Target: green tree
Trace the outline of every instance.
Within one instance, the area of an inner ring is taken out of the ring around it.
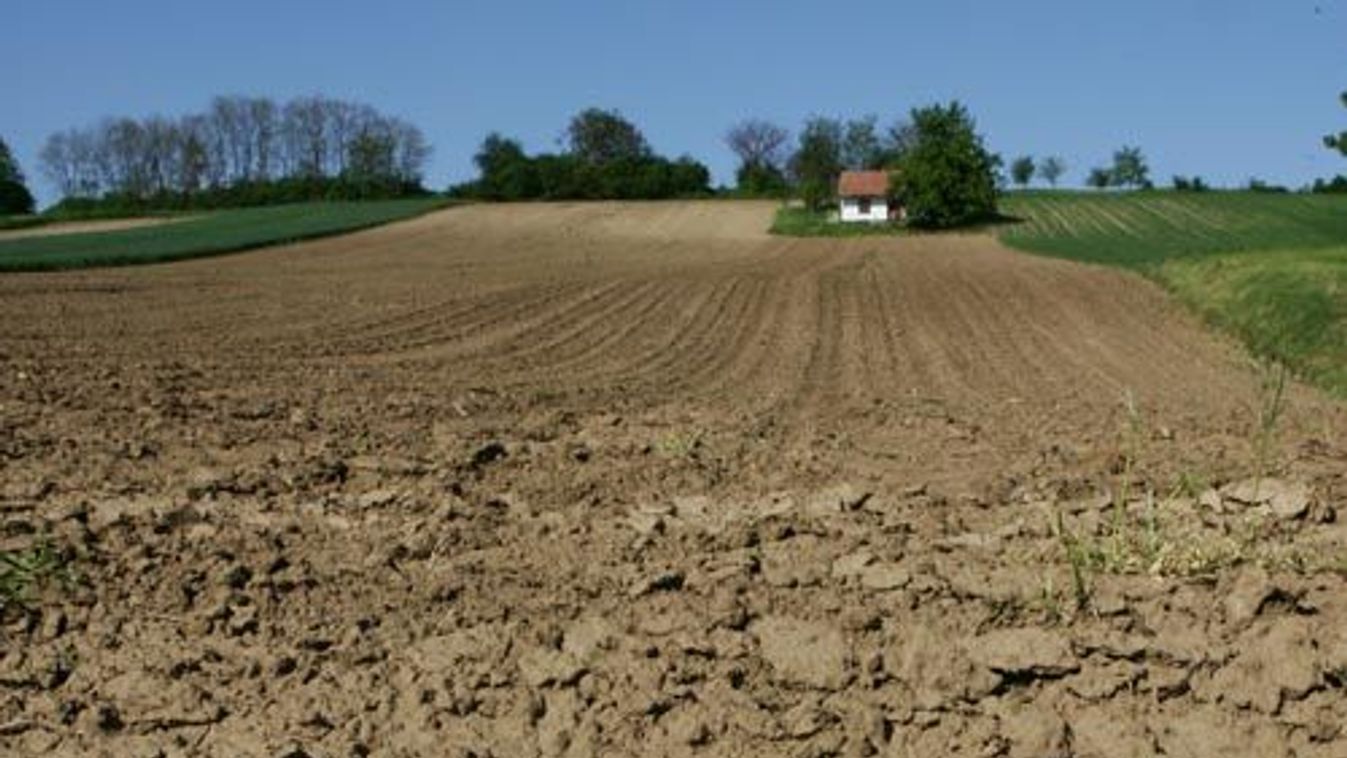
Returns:
[[[396,181],[395,161],[396,144],[393,138],[376,130],[368,130],[362,132],[352,139],[347,149],[345,178],[352,183],[366,187],[385,186]]]
[[[883,164],[886,154],[885,147],[877,129],[878,120],[876,116],[870,115],[865,117],[848,121],[844,126],[843,133],[841,159],[845,168],[855,170],[879,169]]]
[[[796,181],[799,192],[807,207],[813,210],[819,210],[829,202],[833,195],[833,183],[843,167],[842,158],[843,126],[837,120],[817,116],[809,119],[799,137],[799,145],[791,161],[791,169]]]
[[[1333,135],[1329,135],[1324,138],[1324,143],[1328,148],[1336,150],[1344,156],[1347,156],[1347,131],[1343,131]],[[1344,107],[1347,107],[1347,92],[1343,92],[1340,96],[1340,100]]]
[[[1088,175],[1087,183],[1090,187],[1101,190],[1106,189],[1112,185],[1113,181],[1113,174],[1109,169],[1099,167],[1091,169]]]
[[[7,143],[0,137],[0,215],[13,215],[28,214],[33,213],[35,202],[25,183],[25,178]]]
[[[1114,153],[1111,171],[1111,185],[1120,187],[1143,188],[1149,186],[1149,169],[1142,151],[1137,147],[1125,146]]]
[[[1038,167],[1038,174],[1053,187],[1056,187],[1060,178],[1067,170],[1067,165],[1064,159],[1056,156],[1045,158]]]
[[[504,137],[494,131],[485,138],[474,159],[480,173],[477,192],[480,197],[493,200],[516,200],[535,197],[540,190],[535,168],[518,141]]]
[[[1010,169],[1011,177],[1015,184],[1023,188],[1027,187],[1031,182],[1038,168],[1034,160],[1031,156],[1022,156],[1012,161]]]
[[[601,165],[624,160],[637,160],[649,157],[653,153],[641,131],[617,111],[589,108],[575,115],[570,122],[567,133],[571,153],[584,162],[596,165]]]
[[[967,109],[957,101],[945,106],[937,105],[914,110],[912,114],[915,142],[908,150],[899,167],[897,192],[905,203],[910,223],[916,226],[930,228],[950,228],[986,219],[996,214],[996,159],[986,148]]]

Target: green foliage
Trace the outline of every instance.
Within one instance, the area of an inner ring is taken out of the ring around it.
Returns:
[[[777,212],[769,233],[784,236],[809,237],[852,237],[900,235],[906,233],[903,226],[892,223],[839,223],[826,211],[797,207],[781,207]]]
[[[474,158],[480,174],[477,180],[451,188],[450,196],[501,201],[538,200],[660,199],[710,195],[710,172],[704,165],[687,157],[671,160],[652,153],[637,130],[614,112],[589,109],[577,115],[571,122],[572,151],[568,153],[528,156],[519,142],[496,133],[488,134]]]
[[[34,210],[35,201],[25,184],[25,178],[7,143],[0,137],[0,216],[32,214]]]
[[[111,193],[98,197],[66,197],[42,214],[55,220],[75,220],[99,218],[117,218],[156,214],[160,212],[210,210],[315,202],[331,202],[425,198],[430,193],[418,183],[397,183],[389,178],[349,172],[337,177],[312,176],[245,182],[207,188],[188,193],[169,190],[147,195],[128,193]]]
[[[1143,153],[1138,147],[1125,146],[1114,153],[1112,167],[1110,171],[1110,178],[1112,186],[1131,188],[1144,188],[1149,186],[1149,169]]]
[[[1249,179],[1247,186],[1247,190],[1251,192],[1266,193],[1278,193],[1283,194],[1289,192],[1289,189],[1283,186],[1271,184],[1255,177]]]
[[[1038,168],[1034,160],[1031,156],[1023,156],[1015,159],[1011,164],[1010,169],[1011,178],[1013,182],[1023,188],[1028,186],[1031,182]]]
[[[1015,247],[1055,256],[1132,268],[1155,278],[1213,324],[1240,337],[1254,354],[1286,364],[1298,373],[1340,394],[1347,395],[1347,221],[1347,196],[1234,192],[1177,193],[1159,192],[1127,195],[1091,195],[1083,193],[1029,193],[1006,198],[1006,211],[1026,222],[1004,229],[1002,238]]]
[[[1038,172],[1043,179],[1048,182],[1051,187],[1056,187],[1060,178],[1067,171],[1067,165],[1064,159],[1056,156],[1050,156],[1042,161],[1041,165],[1038,168]]]
[[[581,161],[589,164],[602,165],[615,162],[638,162],[650,156],[652,152],[645,138],[638,128],[615,110],[605,110],[591,107],[578,113],[572,118],[567,131],[570,153]]]
[[[1324,143],[1327,148],[1337,151],[1344,156],[1347,156],[1347,130],[1342,132],[1324,137]],[[1340,100],[1345,107],[1347,107],[1347,92],[1343,92],[1340,96]]]
[[[175,223],[110,232],[60,235],[0,241],[0,271],[66,269],[159,262],[207,256],[349,232],[415,216],[445,206],[444,200],[434,198],[367,202],[310,203],[224,211]]]
[[[827,205],[833,197],[834,183],[843,168],[843,151],[844,127],[838,120],[816,116],[809,119],[800,134],[798,148],[791,160],[791,169],[796,181],[798,191],[808,209],[818,211]]]
[[[1108,169],[1096,167],[1090,170],[1087,179],[1087,185],[1095,189],[1101,190],[1106,189],[1112,185],[1113,181],[1112,172]]]
[[[877,129],[878,120],[876,116],[871,115],[851,120],[844,125],[841,146],[841,162],[846,168],[854,170],[868,170],[879,169],[884,165],[886,151]]]
[[[1329,180],[1317,179],[1311,188],[1311,192],[1318,194],[1347,194],[1347,176],[1338,175]]]
[[[1175,175],[1172,180],[1174,190],[1181,192],[1204,192],[1209,191],[1209,187],[1201,177],[1196,175],[1190,178],[1178,175]]]
[[[474,197],[490,200],[515,200],[540,196],[537,171],[517,140],[509,139],[493,132],[486,137],[474,158],[480,177],[475,184]]]
[[[32,602],[32,593],[45,585],[56,582],[67,587],[75,582],[75,576],[70,567],[70,558],[56,549],[45,537],[26,549],[0,551],[0,608],[13,605],[25,606]]]
[[[789,192],[789,183],[784,173],[778,167],[768,164],[753,164],[745,163],[739,167],[736,173],[736,185],[741,194],[750,197],[767,197],[776,198],[785,197]]]
[[[996,216],[996,158],[987,151],[968,111],[960,103],[954,102],[946,106],[937,105],[912,111],[912,121],[917,139],[900,164],[897,192],[906,206],[910,225],[925,228],[951,228],[987,220]]]
[[[739,166],[736,172],[737,192],[740,196],[757,197],[783,197],[788,194],[789,184],[783,168],[785,164],[784,149],[790,138],[788,130],[762,119],[747,119],[736,124],[728,130],[725,136],[726,144],[739,160]]]

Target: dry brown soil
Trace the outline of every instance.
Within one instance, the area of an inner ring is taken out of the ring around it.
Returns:
[[[228,257],[141,268],[0,277],[0,512],[5,550],[47,545],[57,556],[5,610],[0,637],[0,754],[13,755],[423,756],[690,755],[797,756],[1347,756],[1347,526],[1334,518],[1347,494],[1342,408],[1296,384],[1265,456],[1270,478],[1255,483],[1261,375],[1239,349],[1205,330],[1153,286],[1132,275],[1012,253],[984,235],[802,241],[766,236],[772,205],[748,203],[490,205],[460,208],[345,237]]]
[[[0,230],[0,241],[16,239],[42,237],[71,234],[115,231],[180,222],[189,217],[174,217],[172,218],[136,218],[105,220],[62,222],[42,225],[36,227],[6,230]]]

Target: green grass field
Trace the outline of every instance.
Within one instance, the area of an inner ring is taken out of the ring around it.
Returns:
[[[812,211],[802,207],[784,206],[779,208],[769,231],[773,234],[785,236],[814,237],[843,237],[892,236],[906,233],[906,228],[898,224],[861,224],[857,223],[843,224],[829,218],[829,212]]]
[[[1002,211],[1022,221],[1003,228],[1001,238],[1010,245],[1030,252],[1134,269],[1162,283],[1208,321],[1240,337],[1255,355],[1282,361],[1302,375],[1339,394],[1347,397],[1347,196],[1280,195],[1237,192],[1188,193],[1150,192],[1117,195],[1085,193],[1013,193],[1002,200]]]
[[[227,253],[348,232],[415,216],[446,205],[441,198],[358,202],[309,203],[220,211],[179,222],[111,232],[71,234],[0,241],[0,271],[35,271],[155,263]]]

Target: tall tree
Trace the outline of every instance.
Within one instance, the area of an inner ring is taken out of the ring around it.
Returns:
[[[877,129],[877,117],[872,115],[852,120],[845,123],[842,144],[842,162],[845,168],[853,170],[878,169],[883,165],[885,154],[884,146]]]
[[[515,200],[533,197],[542,189],[536,185],[536,174],[521,144],[517,141],[493,132],[486,137],[474,157],[474,162],[478,168],[480,177],[477,184],[476,191],[480,197],[490,200]]]
[[[1347,129],[1334,135],[1329,135],[1324,138],[1324,143],[1328,148],[1336,150],[1344,156],[1347,156]],[[1340,96],[1340,100],[1344,107],[1347,107],[1347,92],[1343,92]]]
[[[843,167],[842,159],[843,127],[838,120],[816,116],[808,120],[800,135],[797,149],[791,160],[791,170],[802,198],[811,210],[820,210],[833,196],[833,183]]]
[[[739,165],[736,171],[737,186],[742,191],[755,195],[777,195],[786,189],[785,170],[785,147],[791,137],[785,128],[761,119],[747,119],[731,127],[725,135],[725,143],[739,159]]]
[[[1120,187],[1142,188],[1149,185],[1149,168],[1141,149],[1137,147],[1125,146],[1114,152],[1111,181],[1112,185]]]
[[[7,143],[0,137],[0,215],[15,215],[32,213],[34,209],[34,199],[26,186],[24,174]]]
[[[912,111],[912,121],[915,132],[915,144],[907,153],[896,176],[896,184],[906,206],[910,223],[918,227],[949,228],[978,221],[994,216],[996,209],[996,177],[997,159],[986,148],[967,109],[956,101],[946,106],[936,105]]]
[[[652,152],[644,136],[634,124],[624,118],[618,111],[589,108],[573,116],[567,131],[570,152],[584,162],[596,165],[602,165],[620,161],[638,160],[649,157]]]
[[[1010,169],[1011,178],[1014,183],[1022,188],[1028,187],[1038,169],[1033,157],[1025,155],[1015,159],[1011,164]]]
[[[1067,165],[1064,159],[1056,156],[1051,156],[1042,160],[1038,168],[1039,175],[1053,187],[1057,187],[1059,179],[1067,171]]]

